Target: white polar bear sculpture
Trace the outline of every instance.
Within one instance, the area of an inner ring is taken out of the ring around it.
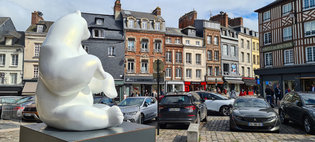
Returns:
[[[68,130],[74,130],[78,131],[100,129],[120,125],[123,120],[123,115],[119,107],[115,106],[111,107],[104,105],[93,105],[93,97],[92,93],[97,93],[104,92],[106,96],[113,98],[117,96],[113,78],[109,73],[105,72],[99,59],[95,56],[87,54],[85,50],[82,48],[81,41],[89,38],[90,34],[86,21],[81,16],[80,10],[76,12],[65,16],[55,22],[51,27],[41,48],[39,62],[39,77],[36,94],[36,100],[37,110],[41,120],[49,126],[59,129]]]

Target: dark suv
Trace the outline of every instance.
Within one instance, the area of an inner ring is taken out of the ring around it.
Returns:
[[[160,110],[160,114],[159,118],[160,120],[159,124],[161,128],[163,128],[169,123],[183,123],[189,125],[191,122],[196,123],[200,123],[201,120],[206,121],[207,114],[207,110],[206,106],[203,101],[197,93],[193,92],[186,93],[182,92],[184,93],[178,93],[166,95],[167,96],[163,97],[160,103],[159,110]]]
[[[287,93],[281,101],[280,104],[279,112],[281,123],[288,123],[289,120],[294,121],[294,122],[304,126],[304,130],[308,133],[310,134],[315,132],[315,94],[313,93],[289,92],[291,93]]]

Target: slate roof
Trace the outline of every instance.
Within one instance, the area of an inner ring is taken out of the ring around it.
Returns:
[[[136,18],[137,19],[146,18],[150,20],[162,20],[164,22],[165,20],[161,17],[163,16],[156,16],[156,15],[152,13],[142,12],[134,11],[126,10],[122,10],[121,12],[123,17],[126,17],[131,16]]]
[[[177,28],[166,27],[166,35],[180,36],[184,36],[186,35],[182,33],[181,30],[183,29]]]
[[[0,26],[8,20],[11,18],[8,17],[0,17]]]
[[[122,21],[120,20],[115,20],[114,15],[97,14],[91,13],[84,13],[82,12],[81,14],[83,18],[87,21],[88,25],[88,27],[103,28],[103,29],[116,30],[123,30],[122,25]],[[102,25],[96,25],[95,22],[95,18],[100,18],[104,19],[104,24]]]
[[[38,24],[45,25],[44,31],[42,32],[47,33],[49,29],[54,22],[50,21],[39,21]],[[30,25],[27,29],[26,32],[36,32],[36,28],[37,24],[32,24],[34,25]]]

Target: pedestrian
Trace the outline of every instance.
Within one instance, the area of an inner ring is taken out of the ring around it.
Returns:
[[[278,100],[279,98],[279,103],[282,98],[282,93],[280,87],[279,89],[279,85],[278,83],[275,89],[274,88],[275,96],[275,104],[278,105]]]
[[[312,86],[312,90],[310,91],[315,92],[315,85],[313,83]]]
[[[266,98],[267,102],[272,106],[273,106],[272,95],[274,94],[272,90],[269,85],[267,85],[265,90]]]

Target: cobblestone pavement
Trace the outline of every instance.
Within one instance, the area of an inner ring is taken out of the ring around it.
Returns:
[[[304,141],[302,142],[311,141],[315,141],[315,136],[305,134],[301,127],[291,123],[288,125],[282,125],[279,133],[272,133],[250,132],[233,132],[229,131],[229,117],[221,116],[208,116],[208,122],[201,122],[200,135],[200,141],[203,142],[215,141],[220,142],[253,142],[257,141],[258,142],[291,141]],[[185,127],[178,125],[172,125],[160,130],[160,135],[157,136],[156,139],[159,142],[185,142],[187,139],[187,133],[186,135],[187,126]]]

